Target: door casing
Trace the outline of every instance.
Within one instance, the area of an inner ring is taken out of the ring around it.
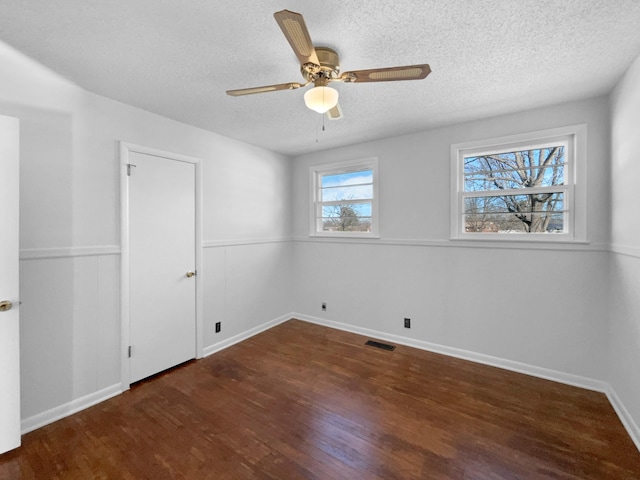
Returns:
[[[128,166],[130,162],[130,154],[134,152],[195,164],[195,267],[197,272],[196,283],[196,358],[201,358],[203,354],[203,287],[202,276],[203,272],[202,249],[202,165],[200,159],[157,149],[124,142],[120,142],[121,238],[121,387],[123,391],[130,389],[130,375],[128,349],[130,342],[130,317],[129,313],[130,301],[130,255],[129,240],[130,236],[129,197]]]

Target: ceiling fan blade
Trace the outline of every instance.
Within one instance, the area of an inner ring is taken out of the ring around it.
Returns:
[[[273,85],[241,89],[231,90],[226,91],[227,94],[231,96],[240,96],[274,91],[285,90],[290,90],[299,88],[305,85],[295,82],[286,83]]]
[[[280,27],[299,60],[301,65],[308,63],[312,63],[316,65],[320,65],[312,42],[307,28],[302,15],[298,13],[285,10],[274,13],[275,19]]]
[[[338,102],[335,106],[326,112],[327,118],[331,120],[338,120],[344,117],[343,116],[342,110]]]
[[[383,68],[353,71],[344,73],[340,76],[340,80],[347,82],[378,82],[389,81],[412,80],[424,79],[431,71],[429,64],[421,64],[417,65]]]

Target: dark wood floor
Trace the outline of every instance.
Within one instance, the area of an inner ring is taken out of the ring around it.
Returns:
[[[640,455],[604,395],[548,381],[401,346],[390,352],[364,346],[364,337],[292,320],[207,358],[190,363],[140,383],[126,393],[24,436],[22,448],[0,456],[0,479],[319,479],[576,479],[640,479]]]

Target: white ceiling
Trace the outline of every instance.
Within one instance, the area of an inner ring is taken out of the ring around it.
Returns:
[[[0,0],[0,39],[90,91],[181,121],[284,154],[292,155],[551,104],[608,93],[640,51],[640,0],[327,0],[312,2],[301,0],[221,1],[201,0]],[[225,90],[302,81],[297,60],[272,15],[285,8],[303,14],[315,46],[329,46],[340,52],[342,71],[425,63],[429,63],[433,72],[426,80],[359,84],[333,84],[339,90],[344,119],[325,122],[326,131],[321,130],[323,116],[305,108],[302,89],[239,97],[226,96]]]

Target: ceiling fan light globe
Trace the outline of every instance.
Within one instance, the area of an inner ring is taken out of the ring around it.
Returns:
[[[305,105],[309,108],[321,114],[325,113],[337,105],[339,96],[338,91],[330,87],[322,86],[317,86],[305,92],[304,97]]]

